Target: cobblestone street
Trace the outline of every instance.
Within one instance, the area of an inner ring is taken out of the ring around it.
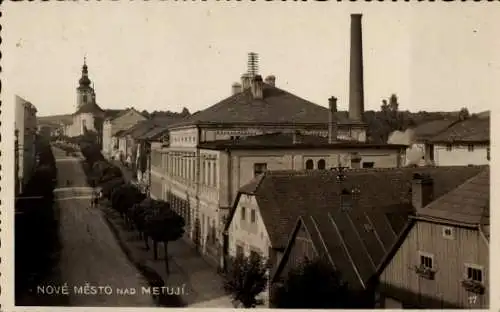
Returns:
[[[56,203],[60,208],[60,233],[62,244],[60,255],[59,269],[62,283],[67,283],[69,290],[69,306],[105,306],[152,307],[156,305],[151,295],[141,294],[142,287],[149,287],[146,281],[134,266],[128,260],[116,241],[112,233],[104,220],[100,210],[90,208],[90,198],[77,198],[65,200],[60,200]],[[86,186],[85,177],[80,161],[76,160],[57,161],[59,184],[71,179],[71,187],[81,187]],[[91,286],[111,286],[112,294],[91,295],[77,294],[74,287],[85,287],[87,282]],[[132,288],[137,290],[136,295],[118,295],[116,290],[125,288]],[[68,158],[60,151],[54,151],[56,158]],[[47,284],[42,286],[59,286]]]

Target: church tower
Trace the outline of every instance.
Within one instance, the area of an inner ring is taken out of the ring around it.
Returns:
[[[95,103],[95,94],[94,90],[91,86],[91,82],[88,76],[88,68],[86,62],[86,58],[84,58],[84,63],[82,69],[82,75],[79,81],[79,85],[77,88],[77,104],[76,108],[77,110],[86,104]]]

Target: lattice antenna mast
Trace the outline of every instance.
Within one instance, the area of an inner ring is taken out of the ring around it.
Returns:
[[[249,54],[248,52],[248,73],[251,77],[255,77],[258,73],[259,69],[259,58],[258,54],[254,52],[250,52]]]

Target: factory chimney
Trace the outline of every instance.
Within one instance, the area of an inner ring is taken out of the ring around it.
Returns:
[[[364,106],[364,92],[363,69],[362,40],[362,14],[351,14],[351,21],[350,66],[349,95],[349,120],[361,122],[363,120]]]
[[[337,98],[336,98],[332,96],[328,99],[329,103],[329,113],[328,134],[328,140],[329,144],[330,144],[334,143],[337,139],[338,133],[338,126],[336,118],[337,106]]]

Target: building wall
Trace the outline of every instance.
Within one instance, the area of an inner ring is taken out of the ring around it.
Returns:
[[[448,302],[462,307],[471,309],[488,308],[489,302],[489,246],[479,231],[453,227],[453,239],[445,238],[443,234],[443,226],[436,224],[421,221],[416,223],[395,255],[380,277],[381,283],[419,295],[423,298],[432,298],[440,302]],[[485,295],[475,295],[466,291],[461,285],[461,281],[466,273],[465,263],[478,265],[483,267],[483,278],[486,289]],[[436,271],[434,280],[428,280],[421,277],[414,271],[414,266],[420,264],[420,251],[433,255],[433,266]],[[425,299],[420,299],[425,306]]]
[[[228,231],[228,254],[232,256],[236,256],[237,246],[240,246],[243,250],[245,256],[249,256],[251,251],[257,252],[258,253],[265,258],[269,258],[269,252],[270,242],[268,234],[262,219],[258,205],[254,196],[245,194],[242,194],[237,204],[235,213]],[[253,223],[250,216],[253,210],[255,214],[255,220]],[[242,214],[243,209],[245,212],[244,220]]]
[[[117,140],[113,139],[113,135],[119,131],[127,129],[142,121],[147,119],[134,109],[129,109],[126,113],[114,119],[106,121],[103,131],[103,152],[108,155],[114,151],[114,147]]]
[[[175,148],[190,147],[196,147],[199,141],[198,135],[198,131],[197,127],[193,126],[194,127],[190,127],[182,129],[177,129],[174,131],[170,132],[170,146]]]
[[[451,145],[437,144],[434,147],[434,154],[435,164],[438,166],[455,166],[478,165],[484,165],[489,164],[488,154],[489,146],[482,144],[473,144],[469,146],[467,145],[459,145],[455,144]]]
[[[37,111],[34,105],[17,96],[15,98],[15,131],[17,132],[18,148],[16,152],[18,168],[16,168],[16,184],[20,193],[22,191],[22,187],[28,180],[31,176],[35,167],[36,159],[35,141],[36,137],[37,127],[36,113]]]
[[[289,132],[298,131],[305,135],[315,135],[324,137],[328,136],[328,129],[309,129],[304,127],[296,126],[286,128],[286,127],[267,126],[267,127],[262,126],[260,127],[239,127],[211,129],[202,129],[200,141],[202,142],[220,140],[226,140],[235,139],[242,137],[280,132]],[[345,126],[339,125],[337,138],[342,139],[353,139],[362,142],[366,142],[366,129],[361,127],[359,128],[352,128],[349,126]],[[175,130],[176,132],[180,130]]]
[[[103,132],[102,137],[103,142],[102,151],[104,155],[110,155],[113,150],[112,128],[112,124],[110,120],[106,120],[103,125]]]

